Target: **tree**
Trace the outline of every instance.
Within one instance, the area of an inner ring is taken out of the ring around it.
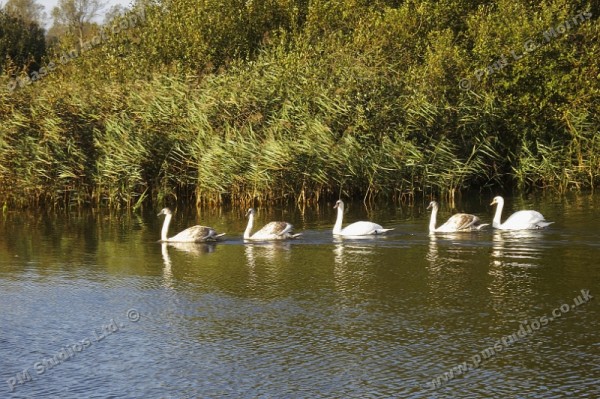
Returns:
[[[13,65],[20,69],[24,67],[31,69],[36,69],[41,59],[46,53],[44,30],[35,23],[27,23],[22,19],[8,14],[4,11],[0,9],[0,72],[2,72],[7,65]],[[17,72],[13,70],[11,73]]]
[[[121,16],[125,14],[126,10],[124,7],[119,4],[116,4],[111,7],[105,14],[104,23],[104,25],[107,25],[112,21]]]
[[[58,5],[52,11],[52,15],[55,20],[55,25],[62,25],[72,32],[76,34],[80,46],[83,46],[85,31],[95,17],[99,16],[100,11],[105,7],[106,3],[101,0],[59,0]]]
[[[44,6],[39,4],[34,0],[8,0],[4,8],[5,12],[13,17],[17,17],[23,19],[27,23],[35,23],[41,26],[42,24],[42,20],[45,15],[44,10]]]

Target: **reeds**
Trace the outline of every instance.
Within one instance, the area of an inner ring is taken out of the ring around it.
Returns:
[[[584,88],[581,80],[568,95],[572,102],[542,93],[537,85],[528,85],[520,78],[534,73],[532,59],[512,66],[470,90],[463,91],[457,83],[490,60],[475,58],[478,53],[466,50],[476,42],[479,47],[490,31],[473,28],[480,20],[502,21],[502,14],[481,16],[475,10],[467,28],[456,21],[440,22],[429,17],[443,14],[445,10],[404,5],[395,10],[378,1],[377,9],[362,13],[358,3],[351,8],[357,15],[338,21],[320,38],[327,20],[312,21],[320,15],[309,8],[304,27],[276,31],[271,41],[239,58],[228,60],[220,71],[188,69],[180,65],[152,64],[153,57],[139,53],[127,37],[153,33],[133,29],[113,44],[93,50],[38,83],[0,97],[0,201],[16,206],[34,205],[136,207],[147,200],[162,202],[183,201],[204,205],[292,202],[310,203],[343,194],[368,200],[383,196],[400,199],[421,195],[453,195],[463,189],[516,184],[522,188],[539,187],[561,190],[594,188],[600,177],[598,103],[591,94],[598,88]],[[568,71],[545,64],[555,75],[546,90],[566,90]],[[588,48],[581,61],[589,73],[596,67],[597,46]],[[598,27],[580,27],[587,43],[593,43]],[[121,67],[114,56],[128,50]],[[415,39],[411,41],[393,41],[396,34]],[[148,24],[152,26],[154,11],[148,10]],[[147,50],[150,39],[138,47]],[[589,94],[577,99],[577,90]],[[459,34],[452,29],[473,29]],[[136,64],[146,69],[137,75]],[[521,79],[512,81],[509,72]]]

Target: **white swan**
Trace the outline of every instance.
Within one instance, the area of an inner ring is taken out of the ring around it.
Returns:
[[[453,232],[476,231],[488,225],[480,223],[480,219],[476,215],[461,213],[455,214],[448,219],[444,224],[437,228],[435,227],[439,206],[436,201],[431,201],[427,209],[432,209],[429,227],[429,233],[438,232]]]
[[[248,218],[248,223],[245,231],[243,237],[246,240],[280,240],[291,239],[299,237],[302,233],[294,234],[293,231],[293,227],[290,223],[278,221],[271,222],[265,225],[263,228],[251,235],[251,231],[253,227],[255,211],[253,208],[249,208],[246,214]]]
[[[342,229],[342,225],[344,209],[344,204],[342,200],[338,200],[333,208],[337,208],[337,218],[333,230],[333,235],[344,236],[354,236],[377,235],[393,230],[393,228],[384,228],[380,225],[372,222],[364,221],[355,222]]]
[[[522,230],[539,229],[544,228],[553,223],[554,222],[547,222],[542,214],[533,210],[522,210],[514,213],[503,223],[501,223],[501,215],[504,204],[504,199],[500,196],[496,196],[493,200],[490,205],[496,204],[497,206],[492,225],[494,228],[504,230]]]
[[[215,230],[210,227],[202,226],[199,225],[193,226],[184,230],[172,237],[168,238],[167,235],[172,216],[172,211],[168,208],[164,208],[156,216],[165,215],[165,219],[163,223],[160,242],[199,242],[212,241],[226,234],[224,233],[218,234]]]

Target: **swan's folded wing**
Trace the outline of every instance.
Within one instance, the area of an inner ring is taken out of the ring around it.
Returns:
[[[288,238],[289,233],[291,233],[293,229],[293,225],[286,222],[275,221],[267,224],[258,231],[252,235],[251,239],[283,239]]]
[[[286,222],[276,221],[272,221],[274,222],[270,222],[257,232],[262,234],[260,235],[283,235],[293,229],[292,225]]]
[[[547,227],[551,222],[547,222],[544,217],[541,213],[533,210],[523,210],[513,213],[501,226],[502,229],[535,229]]]
[[[202,242],[207,240],[212,239],[217,235],[216,231],[210,227],[197,225],[186,229],[174,236],[169,239],[169,241],[178,242]]]
[[[346,236],[355,236],[374,235],[381,234],[393,229],[385,229],[380,225],[372,222],[366,221],[360,221],[351,224],[342,229],[340,234]]]

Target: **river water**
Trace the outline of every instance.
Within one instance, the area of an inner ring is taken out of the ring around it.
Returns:
[[[216,244],[162,245],[157,242],[162,221],[155,208],[136,213],[74,211],[59,214],[37,211],[3,213],[0,224],[0,398],[554,398],[599,398],[600,390],[600,197],[587,195],[537,197],[506,197],[505,215],[519,209],[537,209],[554,223],[545,231],[499,232],[488,229],[481,232],[430,236],[427,232],[429,214],[424,205],[378,204],[368,209],[360,203],[346,204],[345,224],[365,218],[396,229],[383,238],[334,240],[330,232],[336,215],[330,203],[307,209],[289,208],[257,209],[257,225],[276,219],[291,221],[304,236],[292,242],[245,244],[240,238],[246,223],[243,209],[206,210],[176,209],[171,234],[198,222],[227,233],[225,241]],[[456,210],[477,214],[486,222],[492,221],[491,196],[478,195],[456,201],[454,211],[442,202],[438,221],[444,221]]]

